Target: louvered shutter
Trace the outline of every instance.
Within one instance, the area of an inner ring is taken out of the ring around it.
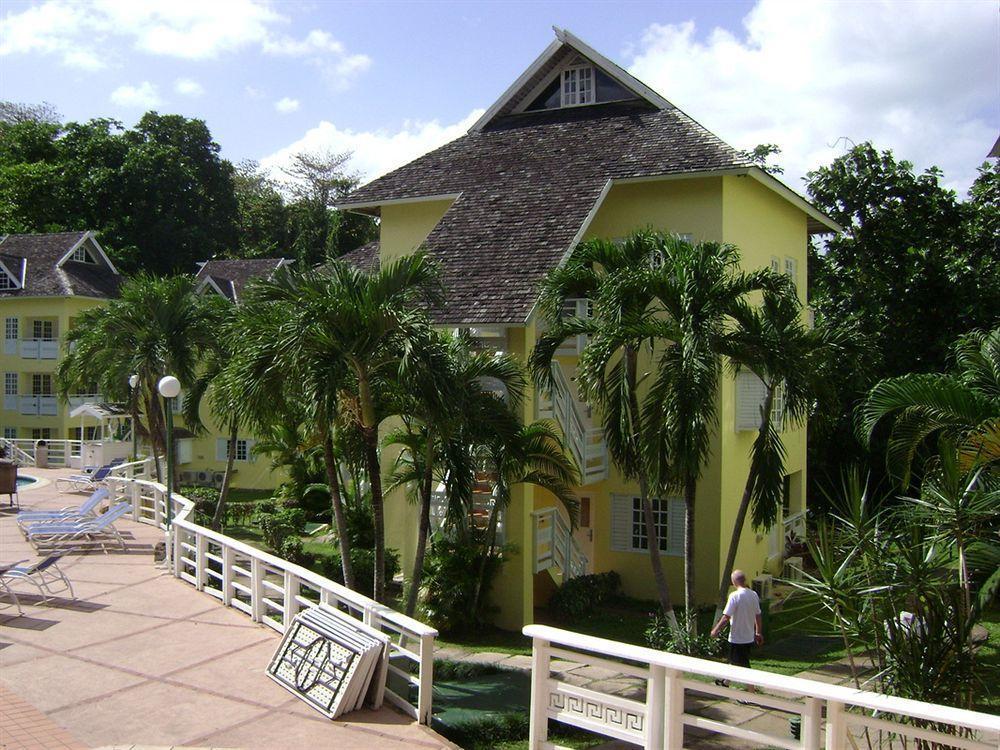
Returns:
[[[632,551],[632,521],[633,497],[613,495],[611,499],[611,531],[610,548],[615,551]]]
[[[766,389],[762,380],[752,373],[743,371],[736,375],[736,431],[758,430],[760,425],[761,411]]]
[[[772,256],[770,262],[770,266],[771,270],[775,273],[780,273],[780,259],[776,256]]]
[[[246,461],[253,462],[256,460],[256,456],[253,452],[253,448],[256,442],[254,439],[245,439],[247,455]]]
[[[786,257],[784,262],[785,268],[785,273],[791,280],[793,284],[797,286],[797,263],[795,259],[790,257]]]
[[[668,498],[668,515],[666,553],[670,555],[683,555],[685,534],[686,507],[682,498]]]
[[[227,461],[227,448],[228,440],[225,438],[217,438],[216,443],[216,461]]]

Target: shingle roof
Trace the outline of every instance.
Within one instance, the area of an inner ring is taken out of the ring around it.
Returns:
[[[76,245],[88,236],[86,231],[41,234],[13,234],[0,238],[0,253],[4,264],[13,273],[19,276],[22,263],[25,264],[23,288],[12,290],[0,289],[0,297],[57,296],[80,296],[104,298],[117,296],[121,277],[98,256],[96,265],[67,259],[59,266],[59,261]]]
[[[267,279],[281,266],[293,262],[283,258],[256,258],[254,259],[237,259],[211,260],[203,263],[196,275],[196,281],[210,279],[223,294],[232,301],[236,301],[242,294],[248,282],[254,279],[260,278]]]
[[[355,266],[360,269],[366,271],[370,271],[378,268],[380,242],[376,240],[365,244],[340,256],[337,260],[343,261]]]
[[[749,167],[745,157],[676,108],[659,110],[645,101],[633,101],[511,115],[499,118],[481,132],[471,132],[354,191],[342,204],[373,204],[400,199],[460,194],[428,237],[424,246],[442,265],[448,303],[434,318],[447,323],[521,323],[526,319],[536,298],[538,285],[544,274],[561,261],[609,180]]]

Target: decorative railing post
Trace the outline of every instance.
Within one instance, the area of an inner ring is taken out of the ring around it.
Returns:
[[[677,670],[667,669],[665,673],[664,750],[682,750],[684,739],[684,693],[683,674]]]
[[[162,493],[159,489],[153,488],[152,500],[153,502],[154,524],[157,528],[162,528],[163,525],[161,507]]]
[[[196,588],[200,591],[204,589],[207,575],[205,569],[208,561],[206,556],[208,543],[208,539],[201,534],[195,534],[195,551],[196,569],[195,573],[196,581]],[[181,537],[180,531],[175,529],[174,532],[176,536]]]
[[[222,581],[221,585],[222,595],[222,601],[225,606],[231,606],[233,587],[233,566],[235,562],[235,555],[233,549],[227,545],[222,546]]]
[[[836,701],[827,701],[826,739],[825,750],[843,750],[846,746],[846,726],[844,708],[844,704]]]
[[[822,715],[822,705],[819,699],[812,697],[807,697],[804,702],[805,706],[802,714],[801,731],[802,750],[820,750],[820,743]]]
[[[434,636],[430,634],[422,634],[420,640],[420,659],[417,716],[419,723],[430,725],[432,716],[433,680],[434,646]]]
[[[263,563],[257,558],[251,559],[251,616],[253,621],[258,622],[262,620],[264,610],[263,595]]]
[[[290,572],[286,570],[284,573],[283,618],[283,624],[286,629],[291,625],[291,621],[299,611],[300,607],[297,597],[300,591],[300,580]]]
[[[529,737],[528,746],[529,750],[541,750],[543,743],[547,742],[549,690],[548,685],[551,658],[549,642],[538,638],[533,638],[532,663],[530,698]]]
[[[646,748],[662,748],[664,740],[666,700],[666,668],[656,665],[651,665],[647,679],[645,724],[644,729],[644,743]]]
[[[131,483],[128,488],[132,508],[133,520],[137,522],[141,522],[141,512],[140,489],[139,484]]]

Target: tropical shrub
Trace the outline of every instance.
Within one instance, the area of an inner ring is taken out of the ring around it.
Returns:
[[[351,548],[351,559],[355,580],[356,590],[370,597],[374,582],[375,561],[374,550],[370,548],[363,548],[355,546]],[[339,583],[344,584],[341,558],[339,549],[334,548],[327,554],[314,554],[312,568],[326,577]],[[385,580],[391,580],[401,571],[399,552],[387,547],[385,557]]]
[[[283,540],[278,551],[280,557],[294,564],[303,564],[308,562],[308,556],[305,554],[301,537],[294,535],[288,535]]]
[[[195,519],[197,523],[204,525],[208,525],[214,514],[219,498],[219,492],[216,488],[208,487],[188,486],[179,488],[178,492],[189,500],[195,503]]]
[[[489,604],[489,592],[503,561],[503,548],[490,556],[480,545],[461,540],[437,536],[432,539],[431,547],[425,559],[424,575],[420,595],[421,605],[425,618],[442,632],[452,632],[473,629],[486,623],[497,609]],[[479,575],[481,568],[483,572],[482,585],[479,589]],[[479,593],[477,606],[477,588]]]
[[[305,514],[302,509],[282,507],[272,503],[261,502],[252,518],[252,523],[261,531],[266,545],[273,550],[280,551],[287,537],[303,534],[305,524]]]
[[[706,633],[698,633],[690,626],[689,615],[685,612],[678,619],[679,629],[675,627],[661,612],[655,612],[645,631],[645,637],[649,646],[655,649],[698,657],[711,657],[717,655],[720,650],[721,642]]]
[[[554,592],[549,601],[549,611],[561,620],[572,621],[590,614],[599,606],[605,603],[619,592],[621,585],[620,575],[613,570],[604,573],[579,576],[566,581]]]

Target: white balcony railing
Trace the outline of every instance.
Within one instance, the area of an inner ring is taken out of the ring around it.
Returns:
[[[586,406],[578,400],[559,363],[552,362],[553,386],[551,399],[545,398],[543,394],[538,393],[538,418],[554,418],[558,423],[563,433],[566,445],[580,468],[582,484],[586,485],[606,479],[608,475],[608,451],[603,429],[591,425],[586,413]]]
[[[862,747],[903,748],[960,748],[964,750],[996,750],[1000,744],[1000,717],[752,669],[748,669],[598,638],[540,625],[528,625],[522,632],[533,639],[529,750],[558,747],[547,740],[548,722],[553,720],[652,750],[682,750],[685,727],[763,746],[796,750],[855,750]],[[684,699],[697,696],[743,702],[801,717],[799,740],[687,712]],[[567,662],[623,673],[646,682],[645,696],[630,699],[590,687],[577,687],[552,674],[553,659],[559,659],[559,669],[567,672]],[[714,684],[716,679],[758,687],[759,693]]]
[[[193,502],[175,493],[172,498],[173,522],[167,537],[172,549],[173,574],[203,592],[279,632],[284,632],[298,611],[321,603],[337,608],[391,637],[389,673],[392,678],[385,691],[385,697],[418,722],[428,724],[431,718],[435,629],[311,571],[195,523]],[[165,528],[166,487],[153,481],[130,477],[152,475],[152,458],[115,468],[109,478],[109,486],[115,499],[131,502],[133,520]]]
[[[73,460],[79,458],[81,453],[81,441],[77,440],[57,439],[45,439],[48,465],[53,468],[74,466]],[[36,460],[36,448],[37,440],[20,438],[21,439],[5,439],[5,444],[16,448],[17,461],[27,464],[34,464]]]
[[[58,358],[59,347],[59,343],[58,339],[23,339],[20,343],[20,354],[23,359],[37,359],[54,360]]]
[[[588,570],[589,560],[573,536],[571,526],[556,506],[549,507],[532,512],[533,524],[534,572],[555,568],[561,573],[563,583],[571,578],[586,574]]]
[[[24,395],[19,397],[19,413],[23,415],[54,416],[58,415],[58,401],[56,396],[50,395]]]

